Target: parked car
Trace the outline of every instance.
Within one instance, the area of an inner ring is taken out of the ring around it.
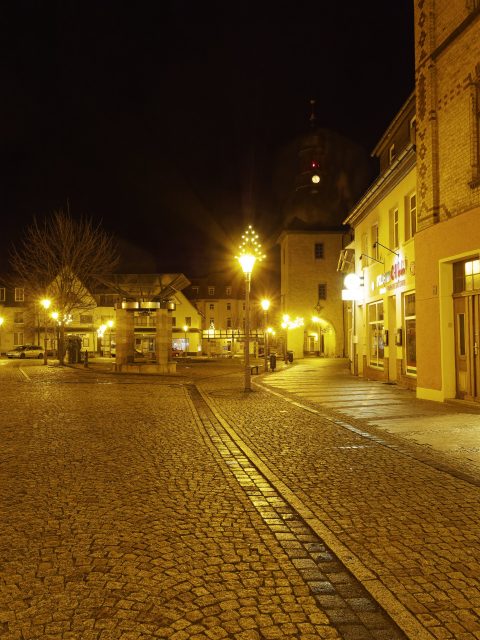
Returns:
[[[35,358],[42,359],[44,354],[44,350],[41,346],[35,345],[21,345],[11,350],[6,353],[7,358],[22,358],[20,359],[29,358]]]

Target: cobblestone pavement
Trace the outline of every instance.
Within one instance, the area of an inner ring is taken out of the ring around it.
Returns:
[[[416,444],[373,429],[366,418],[352,409],[349,416],[321,406],[321,402],[305,404],[307,393],[297,371],[293,368],[263,378],[264,383],[281,390],[289,402],[256,386],[253,393],[243,393],[236,379],[225,377],[220,381],[211,378],[198,383],[218,417],[224,419],[237,443],[245,451],[249,451],[258,469],[264,465],[273,485],[281,487],[281,495],[293,495],[297,510],[323,538],[344,564],[352,569],[366,587],[405,628],[411,614],[428,637],[459,640],[480,638],[480,478],[474,467],[463,477],[455,467],[446,465],[442,452],[431,450],[425,456]],[[390,410],[377,399],[377,412],[385,417]],[[445,415],[450,409],[438,404],[431,414]],[[425,637],[412,627],[408,634],[412,638]]]
[[[216,417],[191,382],[195,376],[158,377],[120,376],[30,363],[0,363],[0,637],[4,640],[31,639],[132,640],[149,638],[262,640],[272,638],[328,638],[394,640],[406,638],[294,507],[294,495],[288,501],[261,470],[255,466],[236,443],[237,437],[220,416]],[[235,371],[213,370],[202,382],[228,401],[221,412],[242,412],[244,421],[257,424],[260,415],[275,408],[290,414],[292,408],[263,392],[246,396],[238,392],[241,376]],[[266,420],[260,452],[269,447],[271,436],[282,437],[271,420]],[[297,409],[306,430],[318,418]],[[231,424],[242,430],[236,415]],[[290,469],[295,478],[300,469]]]

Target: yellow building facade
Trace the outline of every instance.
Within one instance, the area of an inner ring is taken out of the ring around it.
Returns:
[[[354,273],[357,281],[342,293],[347,306],[347,345],[353,373],[415,388],[417,375],[416,346],[416,264],[414,240],[416,232],[416,203],[415,98],[412,94],[373,152],[380,160],[380,175],[353,209],[345,222],[354,229],[354,241],[340,254],[339,269],[345,274]]]
[[[418,230],[415,240],[416,257],[418,397],[441,401],[452,398],[480,401],[480,97],[480,6],[475,0],[423,0],[415,2],[415,25],[417,120]]]

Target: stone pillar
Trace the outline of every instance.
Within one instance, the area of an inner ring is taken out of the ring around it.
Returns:
[[[167,309],[157,309],[156,314],[156,338],[155,342],[156,356],[157,365],[165,365],[168,363],[172,344],[172,321]]]
[[[117,309],[115,322],[116,330],[116,358],[115,365],[116,369],[121,369],[122,365],[133,362],[135,353],[134,340],[134,310]]]

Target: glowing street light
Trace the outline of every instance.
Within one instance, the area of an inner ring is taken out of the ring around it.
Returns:
[[[47,365],[47,344],[48,340],[47,335],[47,312],[51,305],[51,300],[46,298],[40,301],[40,303],[44,309],[44,352],[43,357],[44,361],[44,365]]]
[[[264,259],[265,255],[261,251],[261,246],[258,241],[258,236],[250,224],[248,228],[242,236],[242,242],[239,247],[241,253],[235,258],[239,261],[245,276],[245,337],[244,346],[245,368],[245,391],[251,391],[250,348],[250,292],[251,276],[255,263]]]

